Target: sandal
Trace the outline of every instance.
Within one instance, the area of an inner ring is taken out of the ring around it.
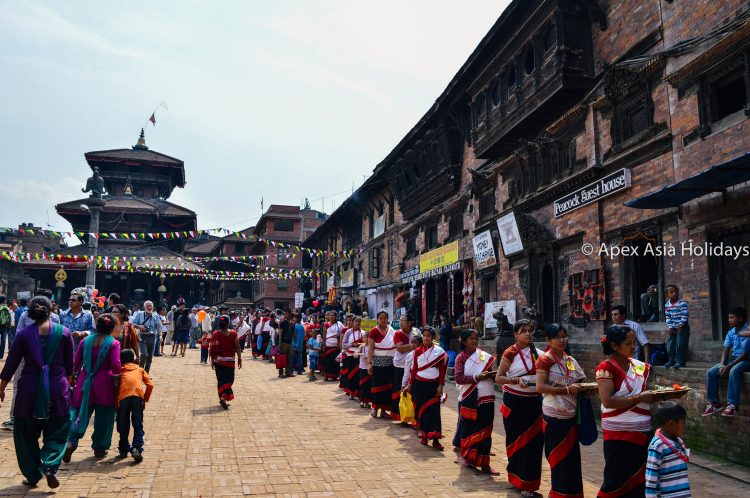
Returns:
[[[501,473],[490,466],[486,466],[481,468],[481,473],[493,476],[497,476]]]
[[[377,410],[373,408],[372,410],[371,408],[370,415],[374,418],[378,417],[377,416]]]
[[[384,410],[381,410],[380,418],[387,419],[391,418],[390,417],[388,413]]]
[[[227,400],[221,399],[220,400],[220,404],[222,408],[226,410],[227,408],[228,410],[229,406],[226,401]]]
[[[38,480],[37,482],[32,482],[27,479],[24,479],[21,484],[30,488],[36,488],[38,484]]]
[[[47,481],[48,487],[53,489],[59,487],[60,484],[53,469],[48,468],[44,471],[44,475]]]

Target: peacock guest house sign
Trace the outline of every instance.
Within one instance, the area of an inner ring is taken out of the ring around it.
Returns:
[[[629,188],[631,186],[630,169],[621,169],[571,193],[555,201],[553,206],[555,217],[560,217],[574,210],[594,202],[605,197]]]

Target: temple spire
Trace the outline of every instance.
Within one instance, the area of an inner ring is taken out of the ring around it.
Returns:
[[[147,150],[148,148],[146,145],[145,140],[145,136],[144,129],[142,128],[136,145],[132,147],[135,150]]]

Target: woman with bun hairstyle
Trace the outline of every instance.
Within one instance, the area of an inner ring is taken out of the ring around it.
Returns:
[[[544,443],[542,411],[542,399],[535,386],[537,361],[544,353],[536,348],[532,341],[533,335],[532,323],[526,319],[515,321],[514,332],[516,342],[504,351],[494,382],[503,386],[503,402],[500,410],[503,416],[503,423],[506,435],[506,451],[508,459],[507,469],[509,482],[525,496],[534,496],[541,483],[541,468]]]
[[[602,498],[643,497],[645,493],[645,474],[651,426],[651,412],[650,405],[653,400],[653,394],[645,389],[651,366],[632,358],[635,352],[636,337],[634,332],[625,325],[612,325],[602,339],[603,354],[610,356],[596,367],[596,377],[601,403],[604,455],[605,460],[604,481],[598,494]]]
[[[415,418],[418,425],[421,437],[420,445],[428,445],[428,440],[432,440],[432,447],[440,451],[444,449],[439,441],[443,436],[440,409],[442,399],[448,360],[447,353],[434,342],[437,334],[433,328],[427,326],[422,328],[423,345],[415,350],[412,368],[408,385],[404,388],[403,392],[411,392],[415,411]]]
[[[17,332],[0,376],[0,407],[5,398],[5,390],[23,359],[26,363],[21,372],[17,390],[12,394],[16,398],[13,434],[16,455],[20,470],[25,478],[22,484],[34,488],[41,478],[45,476],[50,489],[60,486],[56,474],[64,454],[70,425],[70,401],[69,386],[73,373],[73,340],[69,330],[50,321],[52,305],[49,299],[43,296],[37,296],[29,301],[27,315],[34,323]],[[39,445],[39,436],[43,439],[41,449]]]
[[[461,420],[460,446],[461,457],[458,462],[465,467],[478,467],[486,474],[499,475],[490,465],[490,457],[494,419],[495,390],[493,369],[495,364],[495,357],[479,348],[479,335],[476,330],[466,329],[461,332],[461,352],[456,358],[454,368],[454,380],[458,389],[459,413]]]
[[[104,458],[111,444],[116,412],[115,379],[121,374],[120,343],[111,336],[117,321],[111,314],[102,314],[96,322],[96,333],[85,338],[76,351],[74,362],[74,371],[78,377],[73,395],[70,432],[67,446],[63,460],[66,464],[70,461],[72,454],[78,447],[78,442],[84,435],[89,424],[91,415],[95,414],[92,438],[92,447],[96,458]]]
[[[226,315],[222,315],[218,320],[218,330],[214,332],[211,342],[209,352],[212,367],[215,371],[217,381],[219,401],[220,405],[225,409],[229,408],[228,402],[234,399],[232,387],[235,379],[235,366],[241,369],[242,365],[241,350],[237,332],[230,329],[230,318]]]
[[[388,412],[391,408],[392,397],[393,373],[394,369],[393,362],[396,347],[394,339],[395,331],[389,324],[389,314],[385,311],[380,311],[377,315],[377,325],[369,332],[367,342],[367,370],[371,377],[370,393],[371,401],[371,416],[377,417],[380,409],[380,418],[389,418]]]
[[[536,390],[543,395],[542,408],[543,418],[546,423],[544,434],[545,455],[549,463],[551,474],[551,487],[550,496],[559,496],[583,498],[583,490],[580,449],[578,438],[578,428],[576,419],[577,405],[577,395],[581,390],[580,382],[585,379],[585,375],[576,360],[564,352],[568,342],[568,331],[559,323],[548,324],[545,335],[549,349],[536,362]]]

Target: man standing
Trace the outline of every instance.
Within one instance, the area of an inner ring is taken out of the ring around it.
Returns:
[[[667,348],[669,356],[669,361],[663,367],[679,369],[685,366],[688,353],[688,345],[690,332],[689,325],[689,312],[688,303],[681,299],[678,287],[675,285],[667,285],[666,290],[665,315],[667,327],[669,328],[669,336],[667,340]]]
[[[144,311],[137,311],[134,315],[132,320],[135,327],[139,330],[140,346],[140,366],[149,373],[154,353],[156,337],[159,337],[164,329],[161,319],[154,309],[153,301],[144,301]]]
[[[74,341],[74,352],[76,351],[81,341],[90,334],[95,333],[95,325],[93,316],[90,312],[83,310],[84,296],[82,293],[74,292],[70,294],[68,310],[60,312],[60,324],[69,329]]]
[[[6,345],[6,339],[8,338],[12,321],[11,316],[11,312],[6,303],[6,296],[0,295],[0,358],[1,360],[4,356]]]
[[[642,361],[650,364],[650,343],[642,327],[637,322],[627,319],[627,308],[623,305],[617,305],[612,307],[611,314],[611,319],[615,325],[622,325],[628,327],[635,333],[636,343],[636,348],[634,358],[640,360],[640,353],[643,349],[644,356]]]
[[[190,316],[191,324],[189,344],[189,349],[195,349],[198,347],[196,345],[198,337],[200,333],[199,325],[197,316],[198,308],[194,306],[191,310]]]
[[[14,313],[14,317],[15,327],[11,328],[11,332],[10,334],[8,343],[11,344],[15,335],[16,330],[20,330],[18,327],[19,318],[27,309],[27,299],[20,299],[18,303],[20,305],[16,309]]]

